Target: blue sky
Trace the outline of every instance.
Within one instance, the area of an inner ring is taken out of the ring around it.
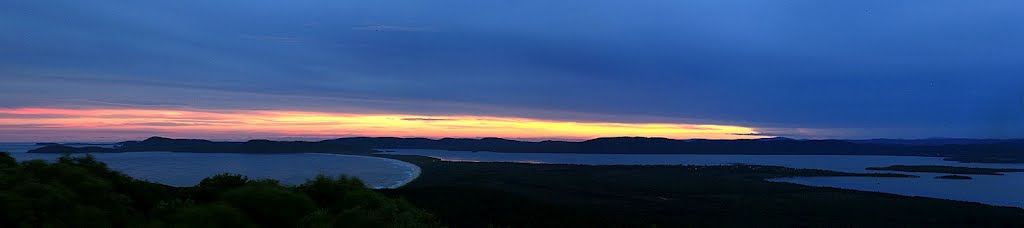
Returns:
[[[0,3],[0,108],[47,107],[145,107],[215,109],[299,110],[325,112],[504,116],[572,121],[687,123],[748,126],[770,135],[816,138],[1024,137],[1024,42],[1024,1],[764,1],[742,0],[694,1],[384,1],[214,1],[184,2],[94,1],[9,1]]]

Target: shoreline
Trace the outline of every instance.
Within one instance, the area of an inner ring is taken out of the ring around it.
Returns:
[[[418,165],[395,159],[385,158],[380,156],[325,153],[285,153],[265,154],[243,153],[198,153],[182,152],[160,151],[148,151],[146,152],[104,153],[79,153],[70,155],[77,157],[89,154],[138,154],[142,155],[147,153],[172,154],[182,153],[207,155],[212,154],[230,154],[254,156],[289,155],[300,155],[304,154],[311,155],[326,155],[347,157],[361,159],[372,159],[387,162],[388,165],[381,164],[386,169],[390,170],[399,169],[407,170],[400,173],[396,172],[385,176],[400,176],[400,178],[380,178],[384,181],[377,181],[373,183],[363,181],[369,189],[392,189],[399,188],[415,180],[421,175],[422,170]],[[63,154],[16,152],[9,152],[14,156],[20,159],[26,159],[30,160],[41,159],[52,162]],[[175,187],[194,187],[194,184],[182,184],[162,183],[146,177],[137,176],[132,177],[142,180],[146,180],[155,183]],[[334,172],[324,172],[325,175],[333,176],[337,174],[328,174]],[[360,178],[349,174],[340,173],[343,175],[347,175],[351,177]],[[247,175],[244,173],[236,173],[238,174]],[[314,176],[309,176],[307,180]],[[333,171],[338,169],[329,169]],[[274,179],[281,181],[280,179]]]
[[[325,155],[340,156],[351,157],[370,158],[383,160],[387,160],[399,166],[401,166],[412,169],[411,171],[406,173],[406,178],[402,180],[394,182],[393,184],[385,186],[368,186],[369,188],[376,189],[396,189],[406,185],[411,182],[415,180],[420,176],[422,172],[422,168],[414,164],[405,161],[378,156],[374,156],[377,154],[371,154],[368,156],[358,155],[342,154],[320,153],[306,153],[309,154]]]

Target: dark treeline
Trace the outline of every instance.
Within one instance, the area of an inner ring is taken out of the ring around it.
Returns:
[[[131,141],[115,144],[114,148],[90,147],[74,147],[63,145],[51,145],[30,151],[34,153],[134,152],[145,151],[200,152],[243,153],[292,153],[315,152],[362,154],[371,153],[376,149],[433,149],[463,151],[521,152],[530,153],[594,153],[659,154],[746,154],[777,155],[896,155],[945,157],[949,160],[968,162],[1009,163],[1024,163],[1024,140],[973,141],[963,140],[950,142],[978,142],[973,144],[959,144],[921,145],[911,142],[903,144],[894,142],[876,143],[872,141],[822,140],[798,140],[783,138],[740,140],[680,140],[661,138],[629,137],[601,138],[578,142],[554,141],[531,142],[494,138],[468,139],[446,138],[442,139],[375,137],[362,137],[342,138],[315,142],[252,140],[245,142],[216,142],[205,140],[153,137],[142,141]]]
[[[885,143],[870,143],[874,141],[822,140],[799,140],[784,138],[752,139],[748,140],[680,140],[661,138],[628,137],[601,138],[578,142],[552,141],[528,142],[495,138],[471,139],[460,139],[448,138],[435,140],[423,138],[353,137],[325,141],[341,144],[380,149],[433,149],[465,151],[572,153],[681,154],[760,154],[783,155],[899,155],[949,157],[949,160],[972,162],[1013,163],[1024,163],[1024,140],[987,140],[973,141],[969,140],[949,141],[954,144],[924,145],[917,145],[913,139],[904,144],[889,141]],[[971,144],[955,144],[962,142],[978,142]]]
[[[1024,169],[1004,168],[987,168],[965,167],[950,166],[930,165],[890,165],[892,166],[880,167],[869,167],[865,170],[902,171],[903,172],[920,172],[933,173],[956,174],[967,174],[990,175],[1004,175],[1003,172],[1024,172]]]
[[[177,188],[134,179],[122,173],[108,169],[106,165],[90,156],[78,157],[64,156],[53,162],[34,160],[18,162],[7,153],[0,154],[0,227],[437,227],[438,224],[431,214],[415,207],[403,200],[392,199],[365,187],[360,180],[343,177],[335,178],[320,176],[299,186],[284,186],[273,180],[251,180],[239,175],[223,174],[207,178],[195,187]]]

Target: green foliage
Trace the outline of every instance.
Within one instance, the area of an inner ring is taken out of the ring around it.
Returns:
[[[191,205],[176,209],[174,213],[163,219],[167,222],[167,226],[172,227],[256,227],[252,220],[242,211],[229,205],[221,203],[212,203],[214,204],[196,205]]]
[[[97,227],[122,225],[143,215],[133,205],[133,200],[129,195],[139,194],[122,187],[131,181],[124,176],[107,170],[105,165],[95,160],[92,156],[78,157],[63,156],[54,164],[37,160],[29,161],[13,166],[9,166],[9,155],[5,153],[0,160],[4,160],[2,183],[0,187],[0,197],[3,203],[3,223],[18,226],[48,226]]]
[[[8,152],[0,152],[0,168],[8,168],[13,167],[17,165],[17,163],[16,159],[11,156]]]
[[[312,198],[320,209],[313,212],[303,218],[303,226],[310,227],[324,226],[330,224],[335,227],[371,227],[377,224],[388,224],[392,227],[428,227],[437,225],[432,215],[418,208],[403,200],[394,200],[369,189],[358,179],[342,176],[336,179],[321,175],[297,187],[297,190]]]
[[[195,187],[191,189],[191,199],[202,202],[212,202],[216,200],[221,193],[243,186],[250,181],[243,175],[224,173],[205,178]]]
[[[345,200],[348,196],[360,191],[364,191],[365,187],[362,182],[357,179],[349,178],[343,176],[336,179],[321,175],[318,176],[304,184],[297,187],[298,190],[309,196],[318,203],[318,207],[328,209],[334,211],[340,211],[347,208],[351,208],[351,205],[345,205],[350,202]],[[344,192],[347,194],[336,194],[339,192]]]
[[[66,155],[51,163],[41,160],[32,160],[19,163],[7,153],[0,151],[0,212],[0,227],[438,227],[432,215],[402,200],[389,198],[366,187],[357,179],[344,177],[334,178],[320,176],[298,187],[284,186],[274,180],[251,180],[241,175],[221,174],[206,178],[194,187],[178,188],[137,180],[111,169],[91,156],[77,157]]]
[[[335,217],[326,209],[318,209],[305,216],[301,219],[299,223],[299,227],[310,228],[326,228],[333,227],[335,222]]]
[[[272,227],[294,227],[301,218],[314,210],[314,203],[307,196],[278,185],[273,185],[261,183],[253,183],[232,190],[225,193],[221,196],[221,200],[232,206],[241,210],[252,217],[256,221],[260,224]]]

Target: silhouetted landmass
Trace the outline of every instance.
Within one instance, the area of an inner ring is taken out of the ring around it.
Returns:
[[[377,152],[365,147],[323,142],[287,141],[253,140],[242,142],[216,142],[207,140],[191,139],[174,139],[159,137],[152,137],[142,141],[130,141],[118,143],[112,148],[94,147],[74,147],[63,145],[51,145],[29,151],[31,153],[104,153],[127,152],[159,151],[178,152],[213,153],[308,153],[313,152],[326,153],[364,154]]]
[[[1002,168],[985,168],[963,167],[950,166],[930,165],[892,165],[894,166],[880,167],[868,167],[867,170],[879,170],[892,171],[915,172],[939,173],[952,174],[969,174],[992,175],[1003,175],[1002,172],[1024,172],[1024,169]]]
[[[380,149],[434,149],[460,151],[481,151],[535,153],[605,153],[628,154],[740,154],[763,155],[886,155],[947,157],[947,160],[967,162],[1002,163],[1024,163],[1024,140],[1003,140],[996,142],[973,144],[928,145],[888,144],[878,144],[837,140],[797,140],[786,138],[776,138],[741,140],[678,140],[662,138],[628,137],[601,138],[579,142],[549,141],[537,142],[528,142],[494,138],[470,139],[460,139],[446,138],[437,140],[424,138],[354,137],[324,141],[334,143]]]
[[[43,146],[58,145],[65,145],[84,146],[102,146],[109,145],[111,144],[103,143],[36,143],[35,145]]]
[[[930,146],[953,145],[959,144],[963,145],[968,144],[991,144],[1011,142],[1019,139],[981,139],[959,138],[928,138],[926,139],[877,139],[855,140],[845,140],[847,141],[856,143],[875,144],[911,145]]]
[[[105,153],[120,152],[114,149],[108,148],[91,146],[83,147],[74,147],[58,144],[54,145],[50,145],[28,151],[31,153]]]
[[[418,156],[379,155],[414,163],[422,168],[421,176],[402,188],[384,191],[393,196],[401,197],[435,214],[443,223],[452,227],[599,227],[698,227],[1018,227],[1024,225],[1024,209],[928,198],[820,187],[765,181],[768,177],[856,175],[829,171],[750,165],[726,166],[604,166],[471,162],[449,162]]]
[[[962,180],[968,180],[973,179],[973,178],[969,176],[955,175],[944,175],[942,176],[938,176],[934,178],[939,179],[945,179]]]
[[[990,163],[1024,163],[1024,140],[1014,140],[1005,142],[990,144],[949,145],[943,146],[940,148],[950,154],[946,160],[965,162]]]
[[[990,151],[986,151],[983,147],[982,149],[972,150],[972,152],[968,153],[950,156],[944,159],[950,161],[955,161],[967,163],[1024,163],[1024,154],[1019,150],[1015,148],[1011,150],[1006,150],[1006,152],[1002,152],[998,149]]]
[[[849,176],[870,177],[896,177],[913,178],[917,178],[920,176],[904,174],[896,173],[852,173],[854,174],[848,173],[843,173],[840,175],[835,175],[837,174],[829,175],[814,175],[817,176]]]
[[[434,149],[464,151],[471,151],[561,153],[612,153],[635,154],[880,154],[879,149],[904,148],[902,146],[858,144],[839,140],[678,140],[662,138],[628,137],[600,138],[579,142],[552,141],[532,142],[517,141],[497,138],[465,139],[446,138],[437,140],[422,138],[380,138],[356,137],[354,138],[344,138],[326,141],[340,144],[361,146],[369,148],[388,149]],[[895,155],[930,155],[926,153],[912,151],[897,151]]]
[[[336,178],[320,176],[299,186],[284,186],[273,180],[251,180],[239,175],[222,174],[204,179],[195,187],[177,188],[134,179],[119,172],[108,169],[106,165],[90,156],[80,157],[61,156],[56,162],[36,160],[18,162],[7,153],[0,153],[0,227],[439,227],[437,220],[430,214],[402,200],[390,198],[366,187],[357,179],[342,177]]]
[[[253,140],[245,142],[217,142],[206,140],[153,137],[142,141],[132,141],[117,143],[113,148],[91,147],[71,147],[64,145],[52,145],[30,151],[34,153],[132,152],[149,151],[242,153],[297,153],[314,152],[363,154],[376,152],[372,149],[437,149],[441,150],[537,153],[605,153],[628,154],[737,154],[760,155],[881,155],[945,157],[951,161],[997,163],[1024,163],[1024,140],[1007,140],[996,143],[975,144],[923,145],[857,143],[843,140],[797,140],[786,138],[778,138],[739,140],[679,140],[663,138],[627,137],[600,138],[579,142],[553,141],[532,142],[493,138],[472,139],[456,138],[431,139],[423,138],[363,137],[342,138],[316,142]]]

